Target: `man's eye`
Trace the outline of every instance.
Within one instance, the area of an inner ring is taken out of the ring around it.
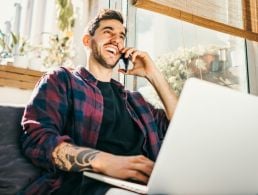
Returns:
[[[111,31],[106,31],[108,30],[104,31],[105,34],[111,34]]]

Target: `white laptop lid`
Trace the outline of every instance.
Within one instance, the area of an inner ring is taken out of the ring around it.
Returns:
[[[192,78],[187,81],[181,94],[175,114],[169,128],[158,157],[148,185],[150,194],[235,194],[258,194],[258,97],[253,96],[204,81]]]

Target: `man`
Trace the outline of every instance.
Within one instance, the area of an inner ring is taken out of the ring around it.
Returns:
[[[34,164],[45,169],[45,174],[24,190],[24,194],[103,194],[112,192],[109,185],[84,177],[81,171],[90,169],[95,172],[99,172],[113,177],[132,180],[143,183],[147,183],[169,122],[173,115],[177,100],[175,93],[171,91],[167,83],[155,66],[147,52],[139,51],[134,48],[125,48],[126,29],[123,25],[123,18],[119,12],[111,10],[102,10],[94,20],[89,24],[88,31],[83,38],[83,42],[87,49],[87,62],[86,67],[81,67],[73,72],[61,68],[43,76],[34,91],[30,102],[26,107],[22,122],[24,130],[22,136],[22,147],[25,155],[31,159]],[[116,65],[122,54],[132,62],[133,68],[127,71],[120,69],[119,71],[125,74],[144,77],[154,86],[164,105],[165,111],[156,109],[146,102],[138,92],[129,92],[119,83],[111,78],[113,69]]]

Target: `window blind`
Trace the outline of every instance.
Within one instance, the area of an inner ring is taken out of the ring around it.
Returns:
[[[258,0],[134,0],[133,3],[136,7],[145,9],[159,13],[201,26],[218,31],[256,41],[258,42]]]

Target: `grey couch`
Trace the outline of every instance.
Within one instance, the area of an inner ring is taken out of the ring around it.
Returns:
[[[12,195],[23,189],[27,185],[37,177],[40,175],[40,170],[31,164],[30,161],[23,156],[20,149],[19,138],[20,133],[22,128],[20,124],[24,108],[23,106],[6,105],[0,104],[0,195]]]

